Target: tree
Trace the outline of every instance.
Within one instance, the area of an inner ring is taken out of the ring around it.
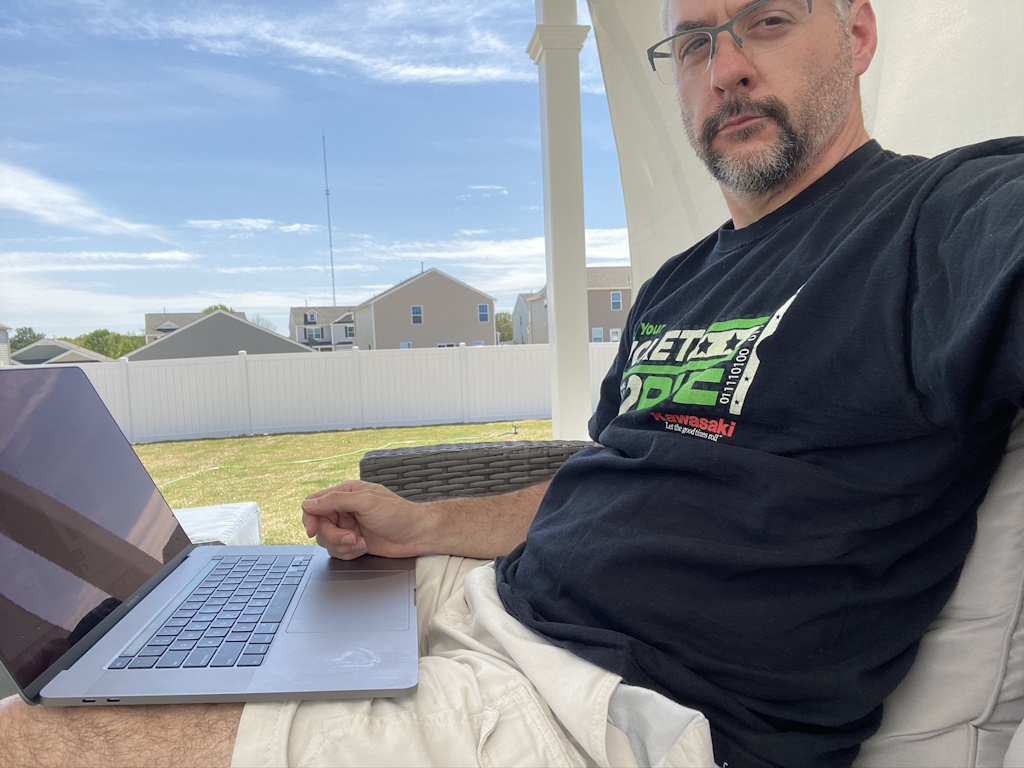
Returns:
[[[208,307],[201,311],[204,314],[208,314],[213,312],[217,310],[222,310],[231,313],[235,311],[231,308],[223,304],[216,304]]]
[[[511,341],[513,337],[513,325],[511,312],[499,312],[495,314],[495,325],[499,340],[502,343]]]
[[[31,327],[22,327],[16,329],[14,333],[9,339],[9,348],[12,353],[44,338],[44,334],[35,332]]]
[[[117,359],[139,348],[145,344],[144,334],[122,334],[104,329],[98,329],[74,338],[64,339],[70,342],[113,359]]]
[[[268,319],[259,314],[255,314],[248,320],[252,323],[265,329],[273,332],[277,332],[276,326]]]

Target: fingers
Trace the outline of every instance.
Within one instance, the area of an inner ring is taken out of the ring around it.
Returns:
[[[367,545],[364,539],[351,530],[340,528],[327,519],[321,518],[319,522],[319,528],[316,534],[317,543],[329,552],[331,556],[339,559],[350,560],[361,556],[367,552]]]

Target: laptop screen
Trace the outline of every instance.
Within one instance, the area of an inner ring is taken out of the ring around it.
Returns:
[[[149,475],[80,367],[55,367],[0,370],[0,655],[0,659],[22,689],[29,687],[46,669],[190,544]]]

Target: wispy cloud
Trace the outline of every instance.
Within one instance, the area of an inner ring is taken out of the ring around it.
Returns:
[[[114,252],[0,252],[0,272],[10,275],[19,274],[106,272],[116,272],[165,269],[184,269],[197,259],[197,255],[178,251],[171,251],[140,253]]]
[[[12,210],[49,224],[72,230],[107,235],[126,235],[167,241],[159,228],[145,224],[131,222],[106,213],[89,201],[85,195],[72,187],[45,177],[27,169],[6,163],[0,162],[0,209]]]
[[[282,12],[273,7],[242,7],[198,0],[180,9],[170,5],[140,10],[136,3],[124,0],[80,4],[77,11],[85,14],[84,29],[92,34],[125,38],[173,40],[195,50],[236,57],[272,56],[282,58],[287,66],[313,73],[334,74],[357,73],[363,77],[380,82],[458,84],[497,82],[537,82],[535,69],[524,52],[532,30],[532,14],[524,17],[520,0],[494,0],[468,7],[463,1],[447,0],[412,6],[406,2],[365,2],[361,0],[309,3]]]
[[[241,233],[251,233],[273,231],[290,234],[294,233],[305,234],[322,230],[323,226],[297,223],[286,225],[271,219],[253,218],[238,218],[234,219],[206,220],[189,220],[185,222],[185,227],[218,232]]]

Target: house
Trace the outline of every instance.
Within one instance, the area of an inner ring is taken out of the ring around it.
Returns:
[[[289,337],[296,342],[307,345],[318,351],[338,351],[352,348],[355,336],[354,314],[352,307],[310,307],[291,307],[289,315]]]
[[[0,323],[0,366],[9,365],[11,364],[9,335],[10,328]]]
[[[238,313],[228,313],[222,309],[209,313],[197,315],[197,319],[126,355],[131,361],[174,359],[236,355],[240,351],[245,350],[249,354],[264,354],[310,352],[309,347],[297,343],[281,335],[250,322]]]
[[[203,317],[205,313],[163,313],[145,313],[145,345],[153,342]],[[244,320],[246,315],[242,312],[230,313]]]
[[[631,267],[586,267],[587,283],[588,322],[591,342],[618,342],[632,302]],[[547,292],[546,287],[535,293],[519,295],[513,314],[513,342],[518,344],[527,343],[548,343],[547,302]]]
[[[547,331],[547,293],[546,287],[534,293],[519,294],[512,315],[514,344],[546,343],[548,338]],[[534,338],[543,340],[534,342]]]
[[[365,349],[399,349],[456,346],[463,343],[468,346],[490,346],[496,344],[493,298],[436,269],[432,268],[396,285],[354,309],[356,346]]]
[[[70,363],[111,362],[111,358],[64,340],[43,338],[10,354],[10,362],[27,365]]]

